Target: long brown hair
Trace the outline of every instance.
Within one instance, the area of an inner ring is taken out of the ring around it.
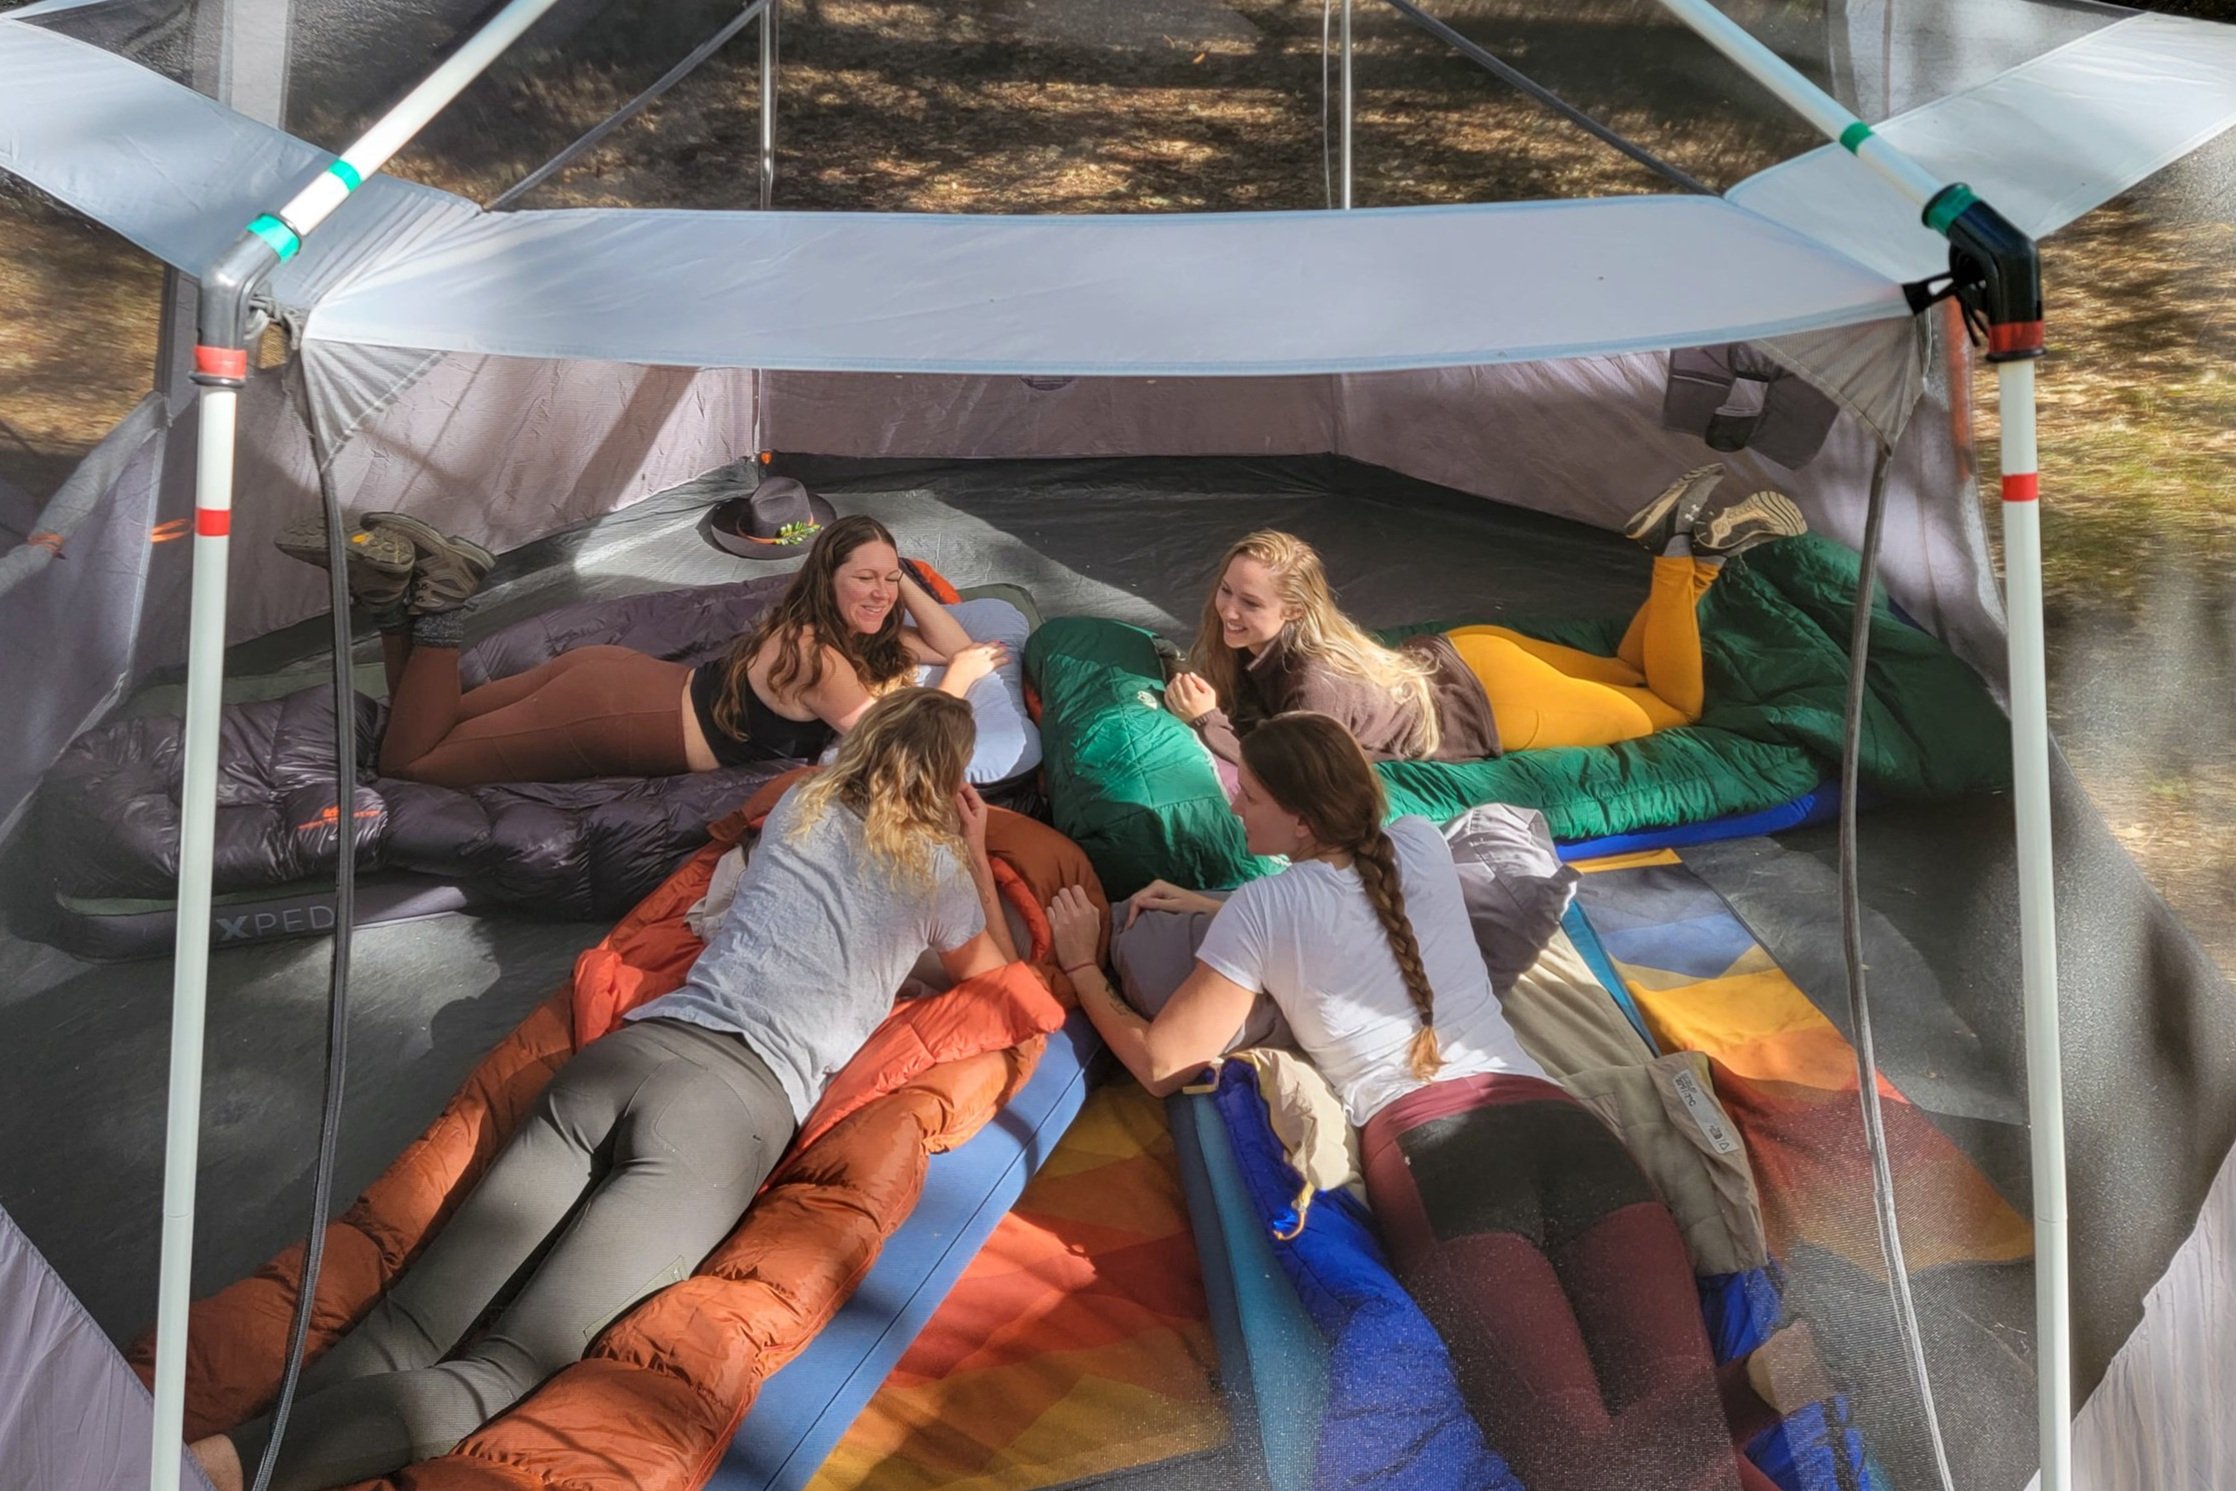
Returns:
[[[1266,721],[1242,740],[1243,762],[1281,808],[1300,817],[1321,849],[1349,852],[1383,931],[1422,1026],[1409,1047],[1410,1070],[1417,1079],[1430,1081],[1443,1062],[1434,1026],[1434,993],[1406,910],[1393,842],[1382,826],[1388,806],[1380,780],[1354,738],[1338,721],[1319,713],[1290,711]]]
[[[784,595],[731,645],[723,664],[722,685],[714,700],[714,723],[734,738],[745,734],[744,691],[750,688],[749,669],[764,643],[773,641],[776,652],[767,676],[768,693],[779,696],[812,690],[821,682],[826,666],[825,648],[836,650],[873,694],[912,674],[916,661],[900,638],[906,608],[897,601],[876,633],[861,634],[841,612],[836,598],[835,577],[855,551],[870,542],[882,542],[898,551],[890,530],[867,514],[845,516],[822,528]],[[811,631],[817,646],[806,642]]]
[[[834,764],[798,788],[799,810],[790,835],[803,835],[836,803],[852,810],[864,821],[866,843],[895,883],[927,878],[933,869],[933,848],[944,843],[961,859],[967,855],[955,804],[975,742],[975,719],[968,703],[938,690],[913,686],[896,690],[873,702],[841,740]]]
[[[1295,654],[1373,684],[1414,704],[1417,726],[1405,754],[1419,759],[1432,756],[1441,742],[1441,726],[1432,691],[1433,666],[1422,659],[1384,647],[1346,617],[1338,607],[1319,555],[1307,541],[1279,530],[1259,530],[1237,541],[1221,558],[1208,588],[1190,663],[1214,689],[1223,708],[1234,710],[1243,663],[1236,650],[1226,643],[1217,609],[1217,593],[1230,565],[1238,558],[1250,558],[1273,573],[1275,593],[1285,613],[1295,613],[1283,626],[1282,641]]]

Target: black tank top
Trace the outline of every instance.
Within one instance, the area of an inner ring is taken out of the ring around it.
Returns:
[[[775,759],[815,760],[835,738],[837,732],[821,719],[798,721],[779,715],[762,700],[748,681],[740,694],[743,710],[742,735],[724,730],[715,720],[714,705],[721,692],[727,656],[702,664],[692,671],[689,692],[698,723],[714,757],[722,766],[737,766]]]

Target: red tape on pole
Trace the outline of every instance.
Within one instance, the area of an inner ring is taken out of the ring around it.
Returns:
[[[196,509],[195,530],[200,537],[228,537],[231,531],[231,509],[205,507]]]
[[[2003,475],[2001,483],[2002,500],[2006,502],[2032,502],[2038,500],[2038,473],[2029,472]]]
[[[247,371],[247,353],[245,349],[234,349],[197,345],[194,353],[196,371],[211,376],[231,378],[245,378]]]
[[[1991,356],[2010,353],[2043,350],[2045,343],[2044,322],[2038,320],[1990,325],[1989,334],[1989,352]]]

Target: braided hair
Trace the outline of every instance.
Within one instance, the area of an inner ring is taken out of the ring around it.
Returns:
[[[1420,1081],[1432,1080],[1443,1061],[1434,1026],[1434,993],[1405,905],[1393,841],[1382,826],[1388,805],[1380,782],[1354,738],[1336,719],[1309,711],[1275,715],[1242,740],[1243,763],[1284,810],[1298,815],[1322,848],[1348,852],[1385,936],[1421,1025],[1408,1050],[1411,1073]]]

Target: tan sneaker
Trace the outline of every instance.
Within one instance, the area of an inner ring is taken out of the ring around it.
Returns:
[[[1727,473],[1721,462],[1712,462],[1684,473],[1629,519],[1624,528],[1625,535],[1659,556],[1677,534],[1691,534],[1700,511]]]
[[[445,535],[431,525],[404,513],[369,513],[364,520],[369,528],[390,532],[407,540],[416,552],[417,559],[409,596],[409,611],[414,615],[438,614],[458,608],[472,596],[495,563],[495,556],[484,548],[455,536]]]
[[[344,534],[349,595],[358,604],[377,613],[402,605],[412,585],[417,552],[405,536],[359,524]],[[300,520],[283,529],[274,541],[277,548],[289,557],[326,569],[330,562],[326,521],[320,516]]]
[[[1710,503],[1694,522],[1691,545],[1696,554],[1727,559],[1761,544],[1806,533],[1809,525],[1797,505],[1783,493],[1767,489],[1730,500]]]

